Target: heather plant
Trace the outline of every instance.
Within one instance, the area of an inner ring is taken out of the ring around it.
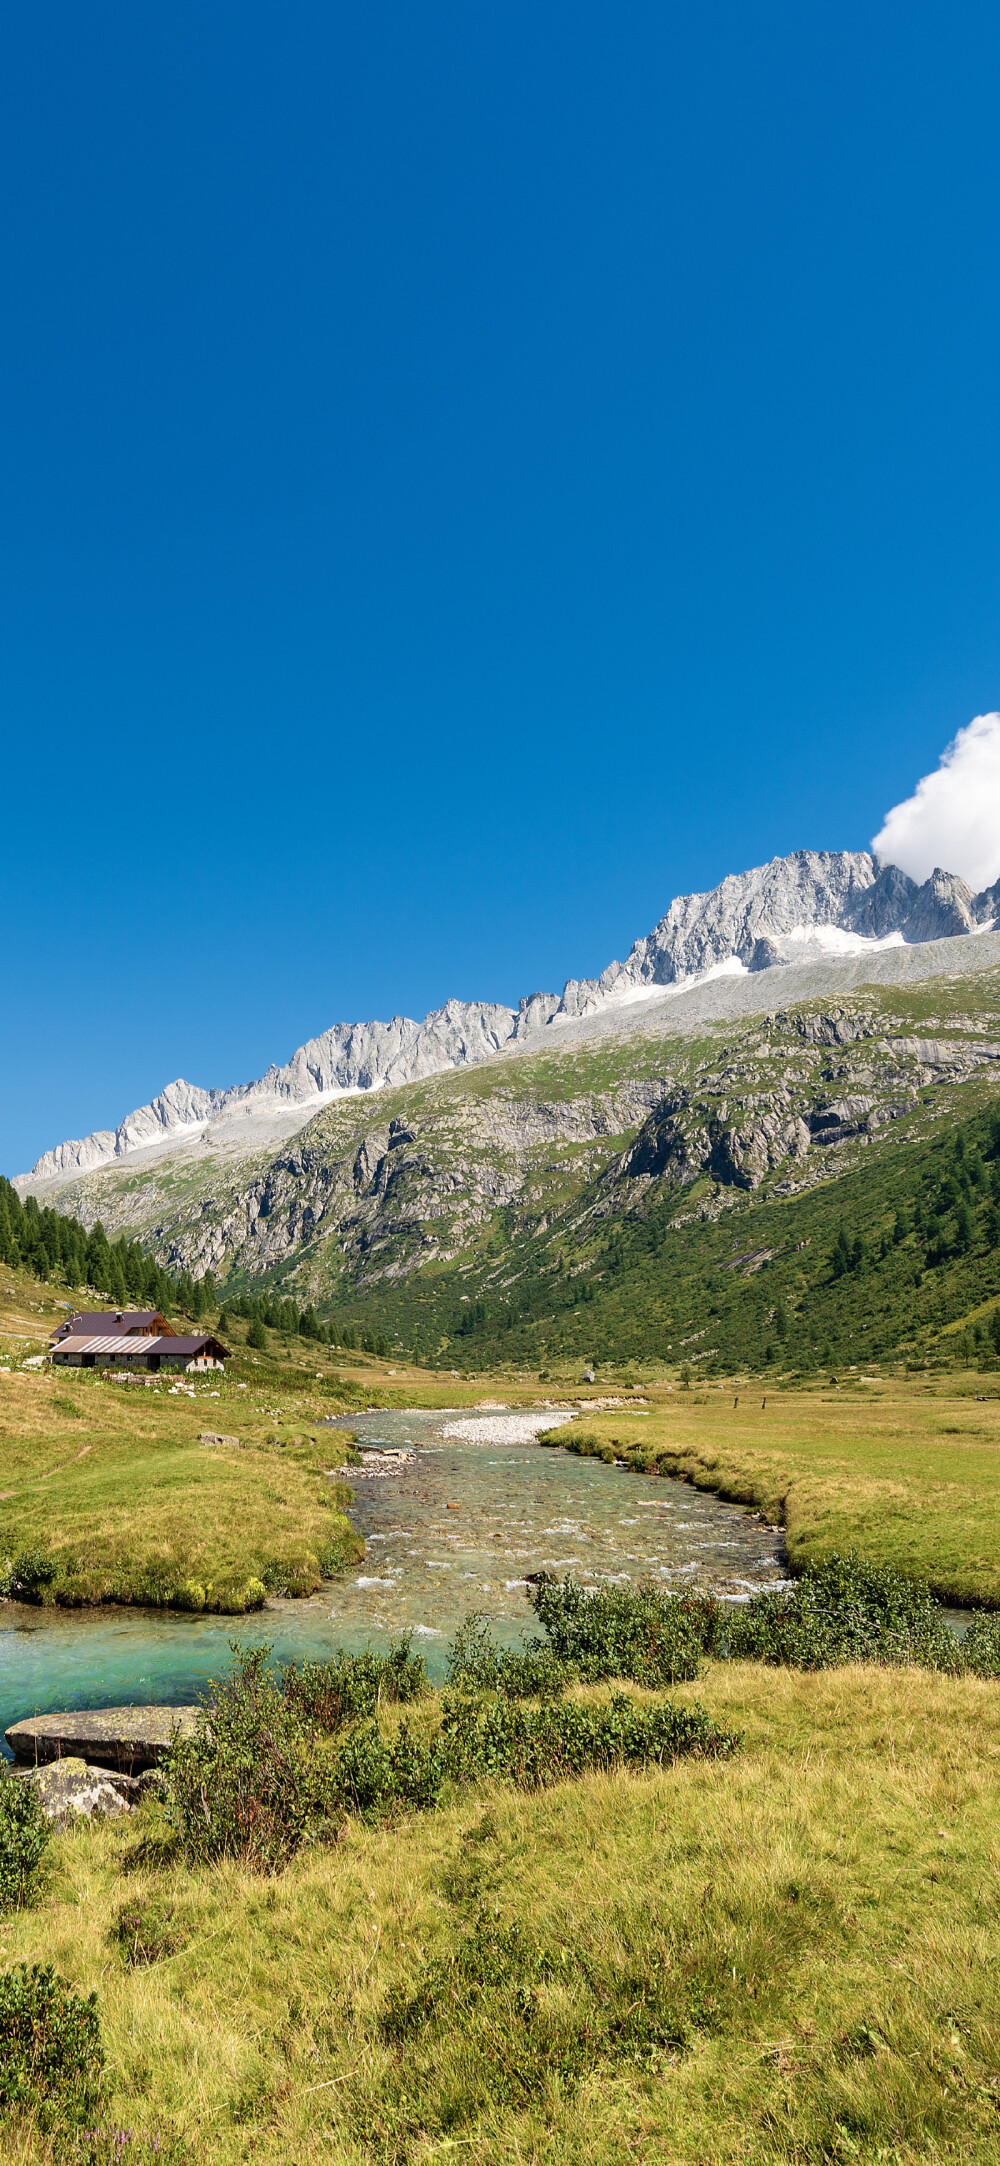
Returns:
[[[30,2107],[47,2123],[57,2112],[60,2128],[69,2126],[94,2108],[104,2061],[95,1993],[83,2000],[49,1965],[18,1964],[0,1974],[0,2107],[7,2113]]]
[[[185,1936],[172,1905],[163,1898],[154,1894],[137,1897],[119,1907],[113,1915],[109,1931],[109,1941],[119,1954],[124,1965],[130,1969],[156,1962],[177,1952],[184,1944]]]
[[[38,1889],[46,1850],[51,1838],[51,1827],[44,1813],[36,1786],[29,1778],[12,1775],[5,1763],[0,1762],[0,1911],[18,1909],[30,1903]]]

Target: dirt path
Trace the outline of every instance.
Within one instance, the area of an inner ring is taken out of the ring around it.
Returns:
[[[79,1453],[49,1469],[42,1475],[31,1479],[18,1487],[34,1486],[38,1483],[50,1478],[58,1471],[62,1471],[71,1464],[77,1463],[91,1451],[93,1445],[87,1444]],[[8,1499],[17,1493],[17,1489],[0,1492],[0,1500]]]

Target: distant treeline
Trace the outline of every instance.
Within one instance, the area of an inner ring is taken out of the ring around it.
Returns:
[[[710,1376],[741,1368],[832,1366],[919,1352],[987,1367],[1000,1361],[1000,1114],[987,1110],[935,1136],[872,1155],[865,1165],[786,1201],[748,1195],[715,1219],[693,1223],[685,1193],[666,1186],[640,1214],[626,1215],[574,1262],[574,1229],[567,1226],[564,1249],[522,1243],[519,1275],[500,1292],[481,1285],[448,1319],[451,1344],[486,1367],[499,1359],[536,1360],[576,1353],[601,1359],[672,1358]],[[971,1318],[963,1333],[939,1337],[964,1316]]]
[[[272,1330],[286,1336],[295,1335],[347,1350],[360,1350],[383,1357],[388,1356],[391,1350],[389,1338],[383,1333],[359,1332],[349,1326],[340,1327],[336,1322],[321,1323],[314,1306],[300,1311],[292,1299],[246,1293],[226,1298],[224,1313],[245,1319],[250,1323],[252,1331]]]
[[[99,1221],[89,1233],[78,1219],[64,1215],[28,1196],[23,1203],[7,1178],[0,1176],[0,1260],[13,1269],[23,1268],[44,1282],[60,1271],[70,1288],[88,1288],[122,1307],[129,1301],[147,1307],[161,1309],[178,1304],[190,1309],[197,1293],[195,1285],[188,1277],[178,1283],[135,1244],[122,1238],[111,1243]],[[201,1280],[203,1305],[207,1305]]]

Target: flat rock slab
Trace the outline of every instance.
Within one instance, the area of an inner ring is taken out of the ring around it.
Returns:
[[[37,1764],[75,1757],[98,1766],[133,1775],[158,1765],[177,1737],[193,1734],[199,1710],[193,1706],[168,1707],[150,1706],[88,1710],[37,1717],[14,1724],[5,1733],[6,1741],[17,1762]]]

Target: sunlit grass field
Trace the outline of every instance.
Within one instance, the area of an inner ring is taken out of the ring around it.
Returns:
[[[54,1838],[51,1875],[35,1908],[0,1919],[0,1964],[51,1962],[79,1993],[96,1991],[108,2064],[101,2128],[133,2131],[115,2161],[414,2166],[450,2158],[490,2166],[849,2162],[1000,2161],[1000,1692],[994,1683],[921,1671],[850,1668],[813,1674],[710,1661],[698,1682],[673,1688],[745,1736],[734,1759],[573,1780],[536,1793],[487,1784],[369,1828],[356,1819],[270,1880],[231,1864],[190,1867],[173,1847],[160,1807]],[[714,1487],[784,1523],[795,1566],[848,1547],[926,1577],[951,1599],[1000,1602],[1000,1402],[977,1398],[990,1379],[880,1380],[810,1388],[686,1388],[660,1374],[637,1396],[624,1378],[455,1378],[321,1350],[254,1360],[237,1333],[233,1370],[186,1393],[18,1366],[17,1356],[48,1337],[47,1289],[22,1287],[0,1316],[10,1350],[0,1395],[0,1552],[35,1545],[88,1566],[127,1601],[160,1576],[231,1589],[266,1555],[307,1576],[338,1511],[340,1436],[317,1427],[326,1414],[365,1405],[620,1399],[619,1407],[584,1410],[578,1429],[607,1455]],[[0,2159],[25,2166],[81,2157],[77,2136],[28,2123],[0,2122]],[[131,1964],[114,1927],[124,1904],[153,1920],[152,1959]],[[415,1727],[437,1720],[434,1697],[404,1712]],[[240,1436],[238,1448],[200,1445],[204,1428]]]
[[[676,1474],[732,1499],[757,1506],[784,1529],[793,1569],[851,1549],[928,1581],[940,1598],[960,1604],[1000,1605],[1000,1398],[976,1399],[996,1382],[971,1376],[925,1383],[900,1379],[803,1390],[740,1384],[696,1391],[653,1389],[648,1416],[616,1410],[587,1417],[581,1426],[601,1447],[641,1468]]]
[[[26,1368],[67,1308],[48,1288],[4,1270],[0,1280],[0,1369],[0,1567],[27,1552],[44,1554],[58,1574],[39,1594],[61,1603],[142,1602],[239,1614],[263,1598],[264,1587],[306,1595],[327,1575],[363,1556],[363,1545],[344,1516],[345,1486],[328,1477],[346,1458],[350,1440],[319,1425],[346,1410],[389,1404],[468,1404],[478,1387],[358,1355],[332,1355],[329,1347],[275,1344],[267,1357],[247,1349],[245,1323],[227,1331],[235,1356],[224,1374],[115,1381],[95,1371]],[[207,1431],[238,1437],[238,1446],[206,1447],[198,1438]]]
[[[182,2143],[177,2155],[231,2162],[474,2160],[488,2166],[651,2160],[672,2162],[985,2161],[1000,2159],[1000,1697],[992,1684],[862,1668],[811,1676],[713,1664],[699,1684],[677,1689],[745,1732],[745,1751],[732,1761],[579,1781],[532,1795],[490,1788],[389,1826],[350,1824],[336,1846],[308,1852],[271,1882],[229,1866],[192,1871],[157,1850],[154,1819],[62,1836],[46,1904],[3,1924],[3,1960],[50,1960],[80,1990],[98,1990],[111,2072],[105,2124]],[[173,1951],[132,1969],[109,1935],[118,1906],[152,1901]],[[449,1982],[433,2016],[399,2038],[385,2016],[443,1968]],[[671,2013],[672,2045],[643,2042],[643,2000]],[[7,2132],[3,2159],[46,2159],[49,2139]]]

